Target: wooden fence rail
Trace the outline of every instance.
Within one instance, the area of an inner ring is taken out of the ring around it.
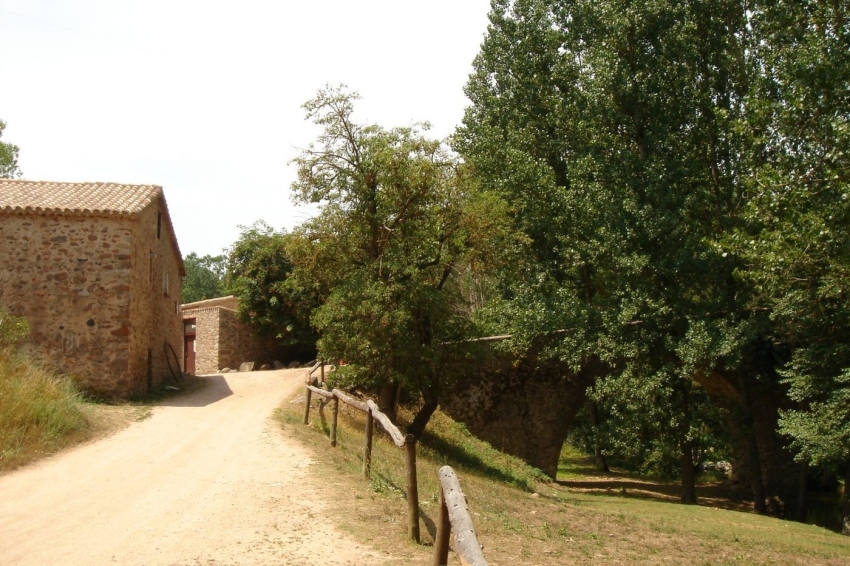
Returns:
[[[373,400],[360,401],[337,389],[330,391],[316,386],[319,382],[311,376],[321,366],[321,374],[324,379],[324,364],[317,363],[308,373],[304,424],[308,424],[312,393],[333,401],[333,414],[330,437],[332,447],[337,445],[338,414],[340,401],[366,414],[363,466],[363,476],[369,479],[371,472],[371,459],[373,428],[373,421],[379,422],[396,446],[405,450],[405,465],[406,493],[408,504],[408,536],[417,543],[420,542],[417,469],[416,464],[416,438],[412,435],[404,435],[379,408]],[[461,489],[457,476],[451,467],[443,466],[439,471],[440,488],[439,507],[433,566],[443,566],[447,565],[450,535],[455,532],[456,551],[463,566],[488,566],[477,537],[465,497]]]
[[[440,489],[439,513],[437,523],[437,535],[434,546],[433,566],[447,566],[450,534],[453,530],[455,534],[455,549],[461,561],[464,566],[487,566],[487,562],[483,554],[482,548],[476,535],[465,497],[460,487],[458,479],[452,468],[444,465],[439,471]]]
[[[305,396],[305,405],[304,424],[308,424],[312,395],[316,394],[324,398],[333,400],[333,414],[330,434],[332,447],[337,445],[338,412],[340,400],[352,407],[366,413],[366,420],[363,461],[363,475],[369,479],[371,472],[371,460],[373,429],[373,421],[380,423],[395,445],[405,451],[405,490],[408,503],[408,537],[418,543],[420,542],[418,485],[416,463],[416,437],[412,435],[404,435],[379,408],[371,399],[364,403],[353,398],[338,389],[328,391],[317,386],[312,374],[318,368],[314,367],[308,374]]]

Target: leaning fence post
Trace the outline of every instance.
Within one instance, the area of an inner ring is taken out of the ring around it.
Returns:
[[[367,408],[366,415],[364,450],[363,463],[363,474],[366,479],[370,478],[371,470],[371,459],[373,430],[373,419],[371,409]]]
[[[438,516],[436,524],[436,539],[434,545],[434,551],[433,566],[446,566],[448,562],[448,555],[451,529],[451,525],[443,487],[440,484],[439,503]]]
[[[308,384],[306,388],[306,396],[304,420],[304,425],[308,424],[309,420],[309,416],[311,400],[311,395],[312,393],[310,389]]]
[[[335,395],[334,397],[333,416],[332,421],[331,440],[331,444],[334,448],[337,444],[337,429],[339,406],[339,400]]]
[[[409,511],[408,522],[408,532],[410,539],[414,541],[418,544],[420,541],[419,520],[417,476],[416,469],[416,437],[410,433],[405,439],[406,467],[406,490],[407,494]]]

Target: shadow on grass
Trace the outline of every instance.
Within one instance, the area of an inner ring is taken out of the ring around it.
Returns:
[[[559,476],[568,476],[555,482],[560,486],[594,495],[613,496],[669,502],[679,502],[681,497],[681,487],[678,483],[637,476],[632,473],[616,470],[601,472],[596,470],[593,457],[581,455],[562,455],[559,465]],[[749,511],[753,507],[749,491],[742,486],[728,481],[704,482],[696,486],[698,505],[707,506],[739,511]]]
[[[444,460],[445,464],[462,469],[504,483],[512,485],[527,491],[531,489],[529,481],[525,478],[519,477],[489,464],[478,455],[468,450],[463,446],[453,444],[441,437],[426,430],[419,442],[437,454],[439,459]]]
[[[681,495],[681,485],[644,479],[605,477],[572,480],[560,480],[556,482],[560,486],[594,495],[609,496],[669,502],[679,502]],[[738,511],[750,511],[753,503],[748,497],[745,489],[729,482],[719,482],[696,486],[698,505]]]

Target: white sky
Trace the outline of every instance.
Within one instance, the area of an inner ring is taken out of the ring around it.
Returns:
[[[362,95],[354,119],[390,127],[430,120],[434,137],[447,137],[460,121],[467,101],[462,91],[486,29],[489,0],[316,0],[312,2],[245,0],[235,2],[188,0],[0,0],[0,118],[8,123],[2,139],[20,146],[19,164],[27,180],[102,181],[163,185],[182,253],[217,254],[238,237],[238,227],[262,219],[277,228],[291,228],[306,218],[309,211],[293,207],[289,190],[296,173],[288,161],[317,136],[315,127],[304,120],[301,105],[325,84],[344,83]]]

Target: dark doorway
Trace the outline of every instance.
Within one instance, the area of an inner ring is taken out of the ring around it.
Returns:
[[[188,319],[184,321],[184,370],[187,374],[194,375],[195,373],[196,345],[196,319]]]

